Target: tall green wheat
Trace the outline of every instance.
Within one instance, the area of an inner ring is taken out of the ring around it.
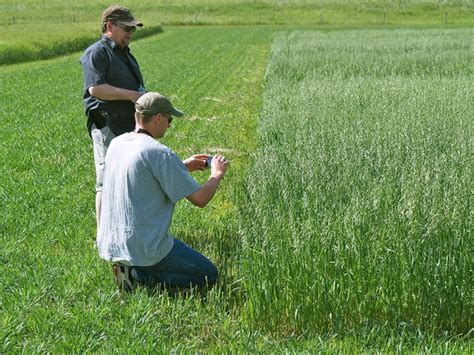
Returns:
[[[241,232],[245,240],[245,266],[246,288],[249,294],[249,317],[259,324],[274,330],[310,334],[328,331],[344,332],[383,328],[456,333],[467,333],[472,325],[472,207],[473,67],[472,30],[435,30],[413,31],[364,30],[332,33],[308,32],[283,33],[274,40],[271,62],[267,71],[263,107],[259,124],[259,148],[248,180],[246,202],[242,209]]]

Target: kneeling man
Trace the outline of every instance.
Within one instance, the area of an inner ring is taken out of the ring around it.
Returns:
[[[197,207],[205,207],[215,194],[228,166],[228,162],[222,155],[212,158],[210,176],[205,184],[199,185],[188,173],[195,170],[204,170],[207,164],[207,155],[195,155],[183,161],[169,148],[158,142],[155,138],[162,138],[171,124],[173,116],[180,117],[184,114],[172,106],[169,100],[159,93],[149,92],[140,97],[135,105],[136,130],[119,136],[112,140],[106,156],[101,213],[101,223],[97,240],[97,245],[100,257],[106,260],[114,262],[113,268],[117,285],[120,289],[131,290],[136,283],[151,286],[161,284],[170,287],[187,287],[211,285],[216,282],[218,274],[216,267],[205,257],[169,234],[169,230],[175,205],[179,200],[186,198]]]

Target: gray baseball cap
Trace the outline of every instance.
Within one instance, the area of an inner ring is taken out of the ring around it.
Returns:
[[[154,115],[159,113],[168,114],[173,116],[180,117],[184,115],[183,112],[173,107],[170,101],[164,96],[156,92],[148,92],[143,95],[137,100],[135,104],[135,108],[136,112],[145,114],[150,115]]]

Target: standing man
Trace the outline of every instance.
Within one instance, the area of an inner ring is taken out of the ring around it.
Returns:
[[[201,170],[205,169],[207,155],[194,155],[183,162],[172,150],[155,140],[164,136],[172,121],[173,116],[179,117],[184,114],[173,107],[167,98],[158,93],[150,92],[140,97],[135,105],[136,131],[123,134],[112,141],[107,152],[104,179],[104,189],[101,213],[101,221],[97,241],[98,252],[101,258],[114,262],[114,271],[116,282],[120,289],[131,290],[136,282],[148,286],[160,284],[172,287],[183,287],[212,285],[216,282],[218,274],[216,267],[205,257],[169,234],[175,204],[184,197],[197,207],[205,207],[215,194],[228,166],[228,162],[223,156],[216,156],[212,159],[210,176],[205,184],[199,185],[190,175],[188,171]]]
[[[108,146],[113,137],[132,131],[135,127],[134,112],[134,103],[145,91],[143,80],[138,63],[130,51],[128,46],[137,27],[144,26],[141,22],[135,20],[130,10],[125,7],[113,4],[102,13],[102,38],[86,49],[80,60],[83,69],[84,83],[84,92],[83,96],[88,129],[93,141],[94,158],[96,170],[96,209],[97,227],[99,227],[100,210],[105,156]]]

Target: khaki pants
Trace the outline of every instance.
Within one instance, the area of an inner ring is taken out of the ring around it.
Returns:
[[[102,128],[98,129],[94,124],[92,126],[91,135],[93,143],[94,158],[96,173],[96,192],[100,192],[102,191],[104,171],[105,167],[105,158],[108,147],[111,141],[115,136],[107,125]]]

